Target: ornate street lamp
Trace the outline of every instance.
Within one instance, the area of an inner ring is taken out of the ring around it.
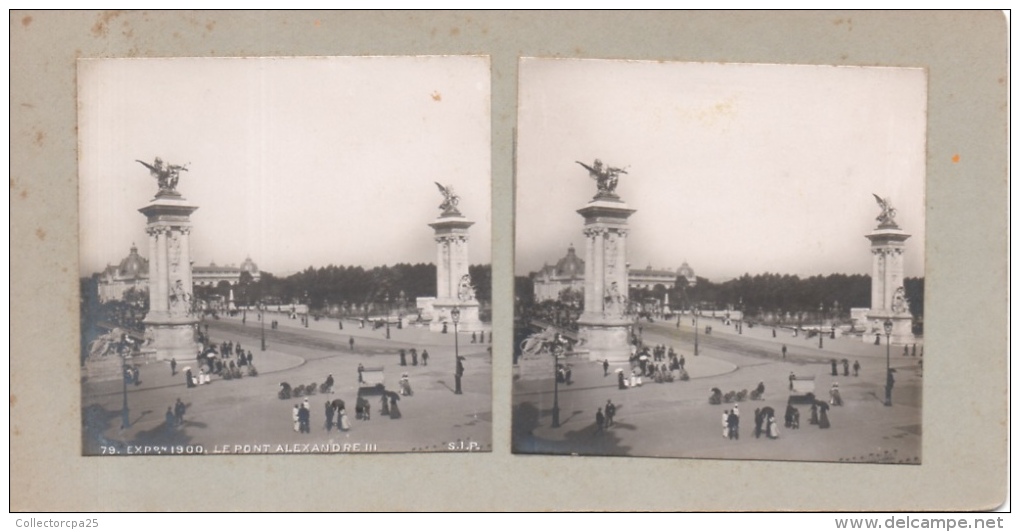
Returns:
[[[387,310],[386,320],[386,339],[390,339],[390,321],[391,307],[390,300],[388,292],[385,297],[386,306]]]
[[[266,307],[263,301],[259,300],[259,316],[261,328],[261,351],[266,351],[265,327],[264,326]]]
[[[820,302],[819,309],[819,326],[818,330],[819,342],[819,349],[823,349],[823,339],[822,326],[824,323],[823,315],[824,304]]]
[[[125,352],[124,347],[124,335],[122,335],[118,348],[118,350],[122,360],[122,380],[123,384],[122,393],[122,424],[121,429],[126,429],[130,427],[130,419],[127,394],[128,368],[128,352]]]
[[[558,359],[561,348],[559,340],[559,335],[558,332],[551,349],[554,360],[554,403],[552,409],[552,415],[551,428],[558,428],[560,425],[559,415],[560,411],[558,404],[558,393],[559,371]]]
[[[694,326],[695,330],[694,349],[694,356],[698,356],[699,354],[698,327],[699,329],[698,320],[698,311],[697,307],[692,307],[692,311],[694,314]]]
[[[462,366],[460,362],[459,351],[458,326],[460,315],[460,311],[458,307],[454,307],[450,312],[451,318],[454,325],[455,351],[455,394],[462,394],[461,384],[462,372]]]
[[[885,391],[885,400],[884,405],[888,407],[892,405],[891,398],[892,384],[890,362],[890,352],[891,334],[893,327],[891,320],[887,319],[883,324],[885,334],[887,341],[887,367],[886,378],[887,376]]]

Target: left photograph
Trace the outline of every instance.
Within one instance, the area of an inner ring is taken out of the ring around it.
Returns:
[[[386,57],[83,59],[78,66],[79,240],[82,454],[89,456],[252,454],[332,454],[394,452],[488,452],[492,448],[490,81],[489,57]]]

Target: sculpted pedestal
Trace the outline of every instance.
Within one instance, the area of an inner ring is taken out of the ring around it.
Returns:
[[[460,313],[457,330],[467,332],[483,331],[483,325],[479,316],[479,303],[476,298],[469,273],[468,243],[469,239],[468,228],[475,223],[452,209],[445,212],[437,219],[428,225],[434,229],[437,246],[437,290],[436,297],[432,304],[432,318],[430,322],[430,331],[441,331],[445,323],[449,334],[455,332],[451,312],[456,307]]]
[[[196,359],[198,347],[195,337],[196,329],[199,320],[193,307],[193,288],[190,249],[190,214],[197,209],[178,194],[170,194],[161,192],[148,205],[138,210],[147,217],[146,230],[149,236],[149,311],[143,322],[146,327],[146,348],[154,350],[158,361],[174,358],[179,362]]]
[[[881,224],[871,233],[865,235],[871,242],[871,250],[873,257],[871,305],[867,315],[868,329],[862,339],[866,342],[874,342],[876,334],[880,335],[880,343],[885,343],[884,323],[888,320],[892,323],[891,343],[895,345],[912,344],[915,340],[912,330],[912,315],[909,310],[909,303],[905,296],[903,281],[905,241],[911,236],[900,229],[885,211],[880,218]]]
[[[632,322],[628,314],[628,291],[629,285],[626,255],[627,219],[635,210],[629,208],[614,195],[601,194],[577,212],[584,217],[585,260],[584,310],[578,321],[580,344],[577,348],[588,351],[590,360],[602,360],[607,359],[611,362],[628,362],[630,355],[630,338]]]

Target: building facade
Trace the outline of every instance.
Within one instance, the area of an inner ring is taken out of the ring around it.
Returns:
[[[564,256],[553,265],[546,264],[542,269],[532,274],[535,301],[557,300],[562,291],[568,289],[580,292],[584,289],[585,262],[576,253],[575,247],[571,245]],[[696,284],[696,275],[686,261],[677,270],[656,269],[649,265],[643,269],[628,269],[628,287],[634,289],[653,289],[657,285],[662,285],[668,290],[672,290],[676,284],[677,277],[683,277],[688,280],[689,286]]]
[[[147,291],[149,287],[149,260],[139,255],[137,247],[132,243],[129,254],[116,265],[108,265],[98,276],[98,294],[101,302],[121,300],[127,290]],[[207,266],[192,266],[192,286],[215,286],[224,281],[233,286],[239,283],[242,272],[248,272],[256,282],[261,278],[257,264],[248,256],[240,266],[229,265],[221,266],[211,263]]]

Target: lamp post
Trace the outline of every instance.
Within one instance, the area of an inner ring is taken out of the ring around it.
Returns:
[[[406,296],[404,291],[400,289],[399,298],[398,323],[397,326],[398,329],[402,329],[403,321],[403,316],[406,311]]]
[[[556,340],[551,348],[554,360],[554,403],[552,409],[552,415],[551,428],[557,428],[560,426],[559,414],[560,410],[558,404],[558,393],[559,371],[558,358],[560,350],[559,340],[559,336],[557,332]]]
[[[698,331],[699,327],[698,322],[698,311],[697,307],[692,307],[692,311],[694,314],[694,326],[695,330],[694,349],[694,356],[699,356],[699,346]]]
[[[819,344],[819,349],[823,349],[823,339],[822,326],[824,323],[824,316],[823,312],[824,304],[820,302],[819,309],[819,326],[818,330]]]
[[[455,394],[462,394],[461,384],[462,372],[462,365],[460,361],[459,352],[458,325],[460,316],[460,312],[459,308],[455,307],[449,312],[454,325],[455,351]]]
[[[128,367],[127,360],[128,353],[124,352],[124,337],[122,334],[122,338],[118,347],[118,350],[122,359],[122,380],[123,384],[122,393],[122,424],[121,429],[126,429],[130,427],[130,419],[127,395]]]
[[[890,361],[890,354],[891,334],[893,326],[892,320],[886,319],[883,325],[887,341],[887,356],[886,375],[885,398],[884,406],[888,407],[892,406],[891,398],[892,384]]]
[[[264,302],[260,301],[259,304],[259,315],[261,330],[261,351],[266,351],[265,329],[264,325],[266,308]]]
[[[387,292],[384,299],[386,304],[387,311],[385,323],[386,327],[386,339],[390,339],[390,321],[391,307],[389,295]]]

